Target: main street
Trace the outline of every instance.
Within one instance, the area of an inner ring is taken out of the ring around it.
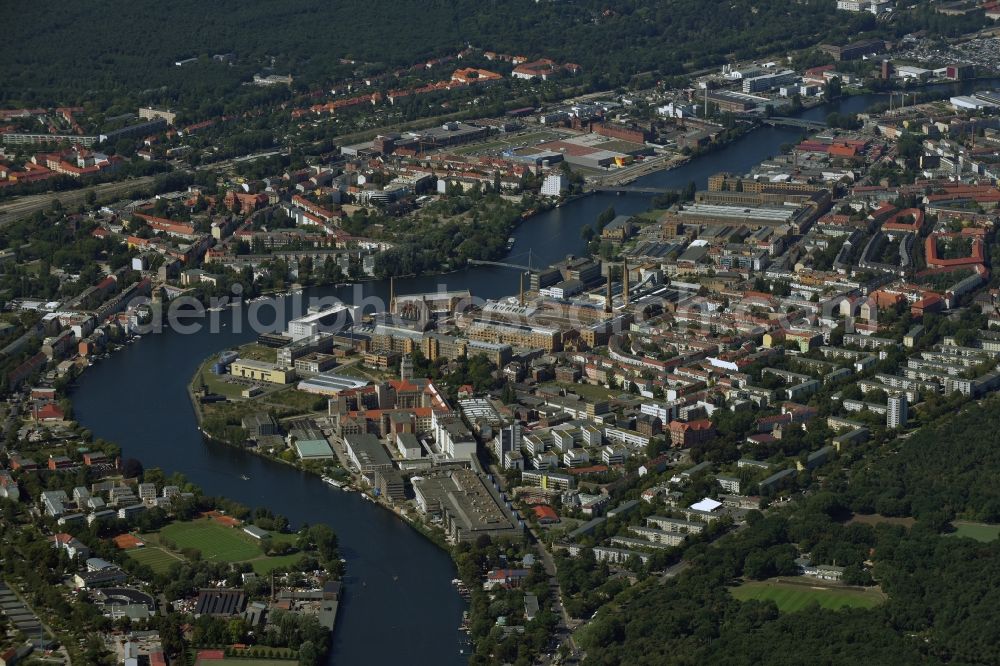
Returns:
[[[556,628],[555,632],[560,644],[566,643],[570,649],[570,654],[576,657],[579,653],[573,634],[580,622],[571,618],[566,610],[562,591],[558,579],[555,560],[543,541],[530,523],[525,523],[534,543],[537,554],[549,579],[549,588],[555,597],[553,608],[560,614],[560,621]],[[506,481],[501,469],[494,464],[490,464],[488,468],[500,485],[503,491],[507,490]]]

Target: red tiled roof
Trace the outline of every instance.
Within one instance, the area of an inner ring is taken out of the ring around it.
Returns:
[[[61,420],[64,418],[64,414],[63,410],[53,403],[49,403],[42,407],[35,410],[34,415],[37,420]]]
[[[536,517],[540,520],[557,520],[559,517],[555,510],[550,506],[542,504],[533,506],[533,510]]]
[[[707,430],[713,427],[713,423],[708,419],[697,420],[688,422],[672,421],[669,426],[673,430],[679,430],[683,431],[692,430]]]

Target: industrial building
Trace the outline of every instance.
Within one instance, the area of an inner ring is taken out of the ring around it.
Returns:
[[[521,347],[528,347],[541,348],[547,351],[560,351],[562,347],[562,332],[556,328],[526,325],[476,318],[466,331],[467,335],[474,340],[480,340],[497,344],[503,344]]]
[[[484,477],[466,469],[459,469],[413,481],[417,504],[422,512],[441,516],[446,532],[453,541],[473,541],[481,535],[494,536],[519,536],[523,530],[522,523],[507,505],[501,495]]]
[[[284,385],[292,381],[296,378],[295,370],[291,368],[283,368],[277,364],[247,359],[238,359],[231,364],[230,373],[235,377],[240,377],[251,380]]]
[[[784,84],[790,83],[798,79],[798,75],[793,70],[784,70],[783,71],[765,74],[749,78],[744,78],[742,82],[742,88],[744,93],[762,92],[772,90]]]
[[[384,447],[374,435],[365,433],[345,435],[344,442],[348,456],[351,461],[366,478],[374,486],[376,472],[382,470],[388,470],[393,468],[392,463]]]
[[[867,40],[862,40],[844,45],[837,45],[823,44],[818,48],[823,52],[829,55],[838,61],[846,61],[858,59],[866,55],[882,53],[885,49],[885,42],[880,39],[871,39]]]
[[[752,110],[760,106],[767,104],[769,100],[765,98],[728,90],[714,90],[706,92],[705,98],[708,103],[716,105],[722,111],[727,111],[735,113],[744,113]]]

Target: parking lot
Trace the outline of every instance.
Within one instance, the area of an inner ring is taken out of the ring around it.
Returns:
[[[938,47],[934,40],[920,40],[913,42],[905,42],[900,50],[893,53],[893,60],[910,61],[939,66],[958,64],[972,65],[988,72],[1000,72],[1000,38],[976,38],[960,44]]]

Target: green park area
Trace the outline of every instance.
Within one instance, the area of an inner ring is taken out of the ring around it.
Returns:
[[[257,343],[252,343],[240,346],[238,350],[240,359],[251,360],[273,363],[277,361],[277,350]]]
[[[603,400],[609,400],[617,397],[624,392],[620,390],[611,391],[603,386],[583,383],[567,383],[553,382],[542,386],[551,386],[560,388],[570,392],[576,393],[586,400],[596,401]]]
[[[315,411],[325,411],[327,407],[327,396],[296,390],[293,385],[267,394],[258,400],[258,404],[265,404],[276,409],[286,409],[291,414],[303,413]]]
[[[167,525],[157,532],[141,535],[147,546],[127,551],[129,556],[149,566],[156,572],[165,572],[179,559],[192,556],[196,550],[198,559],[207,561],[248,562],[258,574],[265,574],[276,568],[293,566],[303,555],[299,552],[282,555],[266,555],[260,541],[245,533],[241,527],[229,527],[210,518],[201,518],[193,521],[178,521]],[[272,533],[269,538],[272,543],[291,542],[296,535]]]
[[[192,382],[193,387],[198,388],[203,384],[210,393],[222,395],[228,398],[239,398],[245,386],[239,384],[226,382],[222,376],[214,374],[211,370],[217,359],[215,355],[204,361],[195,375]]]
[[[952,536],[959,536],[968,538],[983,542],[991,542],[996,540],[1000,535],[1000,525],[960,521],[954,521],[955,532],[951,533]]]
[[[748,582],[731,590],[734,597],[742,601],[755,600],[773,600],[781,612],[793,612],[801,610],[814,602],[824,608],[834,610],[842,608],[871,608],[881,603],[885,598],[882,592],[875,589],[867,590],[856,588],[827,586],[785,582],[778,580]]]

